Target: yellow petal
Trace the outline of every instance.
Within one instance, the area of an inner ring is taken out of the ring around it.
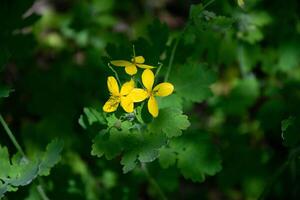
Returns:
[[[149,69],[145,69],[142,74],[142,82],[144,86],[148,91],[152,91],[152,89],[154,81],[154,76],[153,72]]]
[[[132,112],[133,112],[134,108],[134,104],[131,98],[127,96],[128,97],[121,97],[121,105],[124,110],[129,113]]]
[[[143,101],[148,97],[148,93],[143,89],[138,88],[134,88],[130,93],[128,96],[134,101],[132,102],[139,102]]]
[[[136,63],[137,66],[144,69],[152,69],[156,67],[144,64],[140,64]]]
[[[116,66],[124,67],[132,65],[132,63],[128,61],[124,60],[113,60],[115,61],[111,61],[111,65],[112,64]]]
[[[107,86],[110,93],[114,96],[118,96],[119,94],[119,88],[118,84],[116,80],[113,76],[109,76],[107,80]]]
[[[160,96],[164,97],[165,96],[171,95],[174,90],[174,86],[170,83],[164,82],[166,83],[161,83],[154,87],[153,91],[154,95]]]
[[[158,107],[158,105],[156,99],[152,96],[151,95],[148,101],[148,110],[153,117],[157,117],[159,112]]]
[[[132,61],[132,62],[139,63],[140,63],[140,64],[145,62],[145,60],[143,56],[137,56],[133,58]]]
[[[121,88],[120,94],[124,96],[125,95],[127,95],[131,92],[134,87],[134,82],[132,79],[129,81],[124,83]]]
[[[132,75],[136,74],[137,73],[137,69],[135,65],[131,64],[131,65],[125,67],[125,70],[127,74]]]
[[[118,98],[112,97],[104,104],[103,109],[104,112],[113,112],[117,110],[119,103],[120,99]]]

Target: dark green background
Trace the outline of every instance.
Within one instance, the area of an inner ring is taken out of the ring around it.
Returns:
[[[95,133],[84,131],[77,122],[85,107],[92,107],[100,109],[107,98],[106,77],[112,73],[105,63],[110,59],[129,59],[131,55],[131,40],[136,40],[136,50],[146,55],[148,64],[155,64],[159,59],[167,67],[172,45],[187,24],[194,23],[193,28],[187,28],[179,43],[175,56],[174,65],[179,66],[200,62],[206,65],[216,73],[216,81],[212,87],[213,95],[209,99],[195,103],[192,96],[183,104],[185,113],[189,116],[194,133],[205,132],[210,135],[214,144],[219,151],[222,162],[222,170],[214,176],[206,178],[205,182],[197,183],[184,179],[176,167],[161,169],[156,161],[149,166],[150,171],[169,199],[257,199],[267,187],[265,199],[300,199],[299,164],[297,151],[300,140],[299,126],[300,112],[300,5],[298,0],[276,0],[272,1],[254,0],[244,0],[245,5],[241,8],[236,1],[216,0],[209,5],[199,19],[194,19],[189,7],[193,4],[204,3],[200,1],[168,0],[88,0],[51,0],[35,3],[31,0],[0,0],[0,51],[1,85],[15,89],[8,98],[1,99],[1,113],[28,154],[33,154],[37,149],[42,149],[54,138],[62,138],[65,143],[62,161],[51,171],[51,175],[43,179],[47,194],[50,199],[157,199],[156,193],[139,169],[124,175],[118,159],[108,161],[104,158],[99,159],[90,155],[91,147]],[[39,199],[33,183],[7,195],[6,199]],[[184,83],[198,78],[193,72],[177,73],[175,67],[171,79]],[[11,154],[17,152],[5,133],[1,128],[0,144],[8,147]],[[291,116],[295,123],[282,132],[280,123]],[[211,22],[206,21],[215,15],[220,17]],[[287,167],[280,171],[284,162],[288,162]],[[193,141],[194,134],[190,134],[187,139]],[[148,29],[149,24],[154,27],[152,31]]]

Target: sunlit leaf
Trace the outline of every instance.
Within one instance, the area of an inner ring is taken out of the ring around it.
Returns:
[[[194,64],[186,64],[183,66],[178,67],[180,68],[174,68],[174,69],[171,74],[171,81],[175,86],[175,90],[179,96],[180,95],[182,98],[195,102],[201,102],[212,96],[212,93],[210,87],[215,81],[216,77],[214,72],[208,67],[204,65]]]
[[[166,109],[161,109],[159,114],[158,117],[154,119],[152,123],[149,124],[149,129],[152,133],[157,134],[165,134],[168,138],[177,137],[181,135],[183,130],[186,130],[190,125],[190,123],[187,116],[182,114],[182,111],[172,108],[164,108]]]
[[[14,191],[18,189],[18,187],[27,185],[31,183],[37,176],[48,176],[51,168],[58,162],[60,158],[60,154],[63,146],[62,141],[58,140],[53,140],[47,147],[46,152],[42,153],[41,152],[37,155],[42,155],[42,157],[37,156],[32,158],[25,158],[18,154],[14,155],[10,160],[8,152],[6,147],[0,147],[0,197],[2,197],[6,191]]]

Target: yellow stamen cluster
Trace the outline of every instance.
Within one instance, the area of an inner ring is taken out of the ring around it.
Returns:
[[[110,97],[103,107],[104,112],[112,112],[116,111],[120,103],[123,109],[128,113],[133,112],[134,108],[134,103],[141,102],[148,99],[148,109],[150,113],[153,117],[157,117],[159,113],[158,103],[157,102],[155,96],[159,96],[163,97],[172,94],[174,90],[174,86],[170,83],[167,82],[161,83],[153,87],[155,78],[154,73],[150,69],[155,68],[149,65],[143,64],[145,60],[143,56],[137,56],[132,59],[131,62],[122,60],[111,61],[111,64],[121,67],[125,67],[125,71],[130,75],[133,75],[137,73],[137,67],[144,69],[141,79],[142,79],[143,88],[135,88],[135,84],[132,79],[121,86],[121,90],[119,90],[119,86],[116,80],[113,76],[108,76],[107,83],[108,89],[110,93]]]

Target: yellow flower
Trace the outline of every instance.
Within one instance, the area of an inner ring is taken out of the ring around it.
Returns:
[[[154,76],[153,72],[149,69],[145,69],[142,74],[142,82],[145,88],[146,89],[135,88],[131,91],[129,95],[135,103],[136,102],[140,102],[146,99],[147,98],[149,98],[148,103],[148,109],[150,113],[153,117],[157,117],[159,113],[158,105],[155,96],[159,96],[163,97],[172,94],[174,87],[172,84],[167,82],[161,83],[157,85],[153,88],[154,80]]]
[[[137,73],[137,67],[139,67],[145,69],[150,69],[155,67],[149,65],[143,64],[145,61],[144,57],[142,56],[137,56],[133,58],[132,57],[131,62],[124,60],[117,60],[111,61],[111,64],[121,67],[125,67],[126,74],[133,75]]]
[[[118,107],[120,103],[122,107],[127,113],[133,112],[134,107],[133,102],[133,101],[128,95],[132,90],[134,87],[134,81],[132,80],[127,82],[122,85],[121,90],[122,91],[119,91],[119,87],[117,82],[115,78],[113,76],[109,76],[107,80],[107,85],[111,96],[110,96],[109,100],[105,103],[103,107],[103,111],[108,112],[114,112]]]

